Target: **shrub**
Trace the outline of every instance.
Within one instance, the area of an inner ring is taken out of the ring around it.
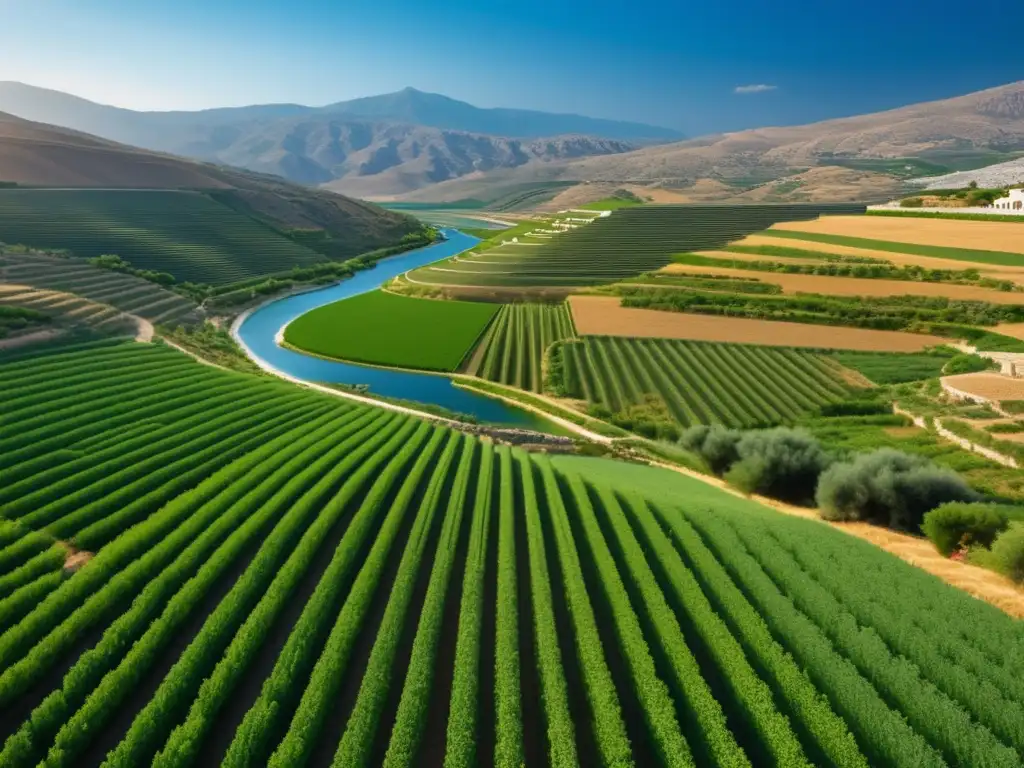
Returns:
[[[943,374],[949,375],[978,372],[986,370],[994,366],[994,362],[988,359],[975,354],[958,354],[953,357],[947,362],[943,368]]]
[[[887,414],[892,413],[892,407],[890,403],[880,400],[850,400],[824,404],[818,408],[818,415],[825,417],[860,416]]]
[[[804,430],[784,428],[747,432],[735,447],[740,460],[728,470],[725,478],[730,484],[747,493],[757,493],[799,504],[812,504],[819,476],[830,464],[831,459],[818,440]]]
[[[923,207],[924,202],[922,198],[918,197],[913,197],[909,198],[906,198],[900,201],[899,205],[903,208],[919,208]]]
[[[925,514],[922,529],[941,554],[948,556],[962,546],[978,545],[989,547],[1000,533],[1006,529],[1009,523],[1008,518],[998,504],[968,504],[955,502],[941,505]]]
[[[742,433],[719,426],[698,425],[684,430],[677,443],[683,448],[696,453],[702,457],[712,472],[718,475],[725,473],[739,458],[737,446],[742,437]]]
[[[988,562],[993,568],[1017,583],[1024,583],[1024,523],[1013,523],[997,537],[992,545]]]
[[[1000,403],[1000,406],[1005,412],[1013,414],[1024,414],[1024,400],[1005,400]]]
[[[979,497],[960,476],[948,469],[937,467],[926,458],[909,455],[893,449],[885,448],[870,453],[858,455],[850,461],[834,464],[820,476],[816,497],[823,517],[830,520],[861,520],[881,524],[900,530],[917,531],[927,512],[947,502],[974,502]]]

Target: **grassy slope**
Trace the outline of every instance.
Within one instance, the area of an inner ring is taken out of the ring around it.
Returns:
[[[318,355],[366,363],[440,371],[455,371],[500,307],[494,304],[419,299],[375,291],[319,308],[296,319],[285,329],[285,340],[293,346]]]
[[[767,236],[833,244],[898,253],[1008,266],[1024,266],[1024,255],[1005,252],[923,245],[817,233],[770,229],[756,234]]]

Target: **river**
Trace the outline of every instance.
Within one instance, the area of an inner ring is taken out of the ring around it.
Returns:
[[[480,422],[547,432],[552,431],[552,424],[533,413],[476,393],[455,387],[449,377],[378,368],[322,359],[281,347],[276,341],[279,331],[297,317],[318,307],[377,289],[392,278],[412,269],[455,255],[472,247],[480,240],[456,230],[445,229],[446,241],[379,261],[374,268],[358,272],[353,277],[320,289],[288,296],[269,302],[249,314],[236,329],[236,335],[250,356],[263,365],[307,382],[366,386],[373,394],[440,406],[450,410],[474,416]],[[358,334],[358,326],[350,330]]]

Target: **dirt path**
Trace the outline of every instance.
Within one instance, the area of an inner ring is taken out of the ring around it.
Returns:
[[[889,297],[910,295],[981,301],[997,304],[1015,305],[1024,303],[1024,294],[1003,291],[975,286],[933,282],[795,274],[742,269],[723,266],[701,266],[676,263],[665,267],[661,271],[668,274],[684,274],[716,275],[749,279],[755,278],[762,282],[779,285],[785,294],[812,293],[839,296]]]
[[[819,348],[877,351],[897,351],[910,352],[945,343],[944,339],[934,336],[893,331],[887,331],[695,314],[639,308],[621,307],[619,297],[573,295],[568,299],[579,335],[601,335],[652,338],[662,338]]]
[[[932,574],[947,583],[1002,610],[1015,618],[1024,618],[1024,590],[1006,578],[992,571],[962,562],[954,561],[940,555],[929,540],[865,523],[836,523],[823,520],[815,510],[791,505],[769,498],[755,495],[748,496],[730,487],[722,480],[666,463],[651,462],[660,467],[675,471],[721,489],[737,497],[750,499],[784,514],[815,521],[869,542],[912,565]]]

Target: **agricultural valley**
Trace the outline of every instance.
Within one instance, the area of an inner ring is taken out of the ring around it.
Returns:
[[[85,766],[689,767],[1012,768],[1024,760],[1024,216],[983,207],[1024,187],[1012,170],[1024,149],[1024,84],[858,117],[693,139],[655,125],[522,110],[486,109],[414,89],[317,108],[286,104],[186,112],[132,112],[17,83],[0,84],[0,767]],[[962,186],[924,190],[930,175]]]

